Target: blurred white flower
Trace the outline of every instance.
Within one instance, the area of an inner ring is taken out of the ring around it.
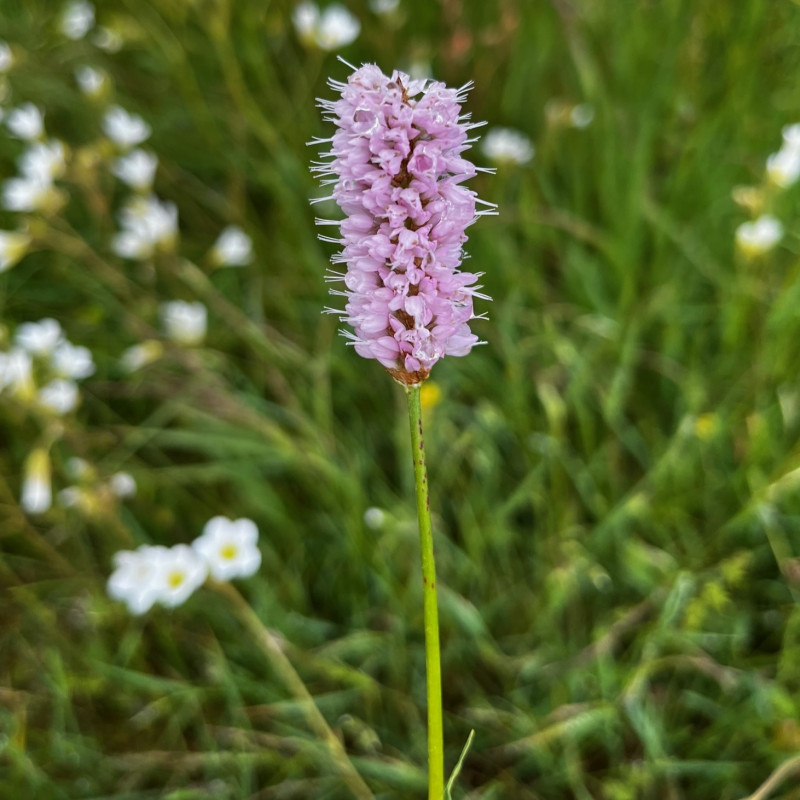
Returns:
[[[200,344],[205,336],[207,328],[207,311],[205,306],[200,302],[169,301],[161,305],[161,315],[166,335],[170,339],[182,345],[188,346]]]
[[[29,455],[25,463],[23,473],[23,480],[20,503],[23,509],[30,514],[36,514],[46,512],[52,505],[51,470],[50,456],[45,448],[36,448]]]
[[[245,518],[231,520],[220,515],[208,521],[204,527],[202,535],[192,543],[192,547],[204,560],[212,577],[217,580],[224,581],[240,577],[249,577],[257,571],[261,563],[261,553],[257,546],[258,530],[254,522]]]
[[[57,345],[52,357],[52,365],[55,371],[63,377],[78,380],[91,376],[95,371],[92,355],[88,348],[74,345],[67,341],[62,341]]]
[[[63,175],[66,165],[66,155],[64,146],[59,140],[50,140],[46,142],[36,142],[30,145],[21,156],[19,162],[20,172],[27,178],[48,182]]]
[[[107,136],[119,146],[126,149],[136,146],[147,139],[151,133],[151,128],[140,116],[130,113],[120,106],[113,106],[106,112],[103,122],[103,129]]]
[[[327,7],[322,11],[315,34],[316,44],[323,49],[331,51],[343,47],[355,40],[359,35],[361,26],[359,21],[345,6],[334,4]]]
[[[0,273],[1,273],[11,268],[23,258],[26,253],[31,242],[30,236],[24,233],[0,230]]]
[[[175,607],[183,603],[207,578],[206,562],[188,545],[177,545],[170,548],[159,546],[141,546],[135,551],[120,551],[114,557],[114,569],[107,583],[107,592],[111,598],[124,602],[131,613],[138,615],[147,612],[156,602],[168,607]]]
[[[735,235],[736,243],[743,253],[750,257],[760,255],[769,251],[779,242],[783,235],[783,226],[774,216],[764,215],[754,221],[741,224],[737,229]]]
[[[10,47],[6,41],[0,39],[0,73],[3,73],[9,70],[14,64],[14,58]]]
[[[385,523],[386,515],[384,511],[377,507],[369,507],[364,513],[364,524],[371,530],[380,530]]]
[[[42,111],[32,103],[28,102],[10,111],[5,121],[8,129],[14,137],[25,140],[34,140],[40,138],[44,131],[44,117]]]
[[[175,545],[161,556],[161,562],[158,574],[158,602],[167,607],[175,607],[182,604],[200,586],[204,583],[208,573],[207,565],[201,556],[191,547],[187,545]]]
[[[29,353],[19,348],[14,348],[6,353],[0,352],[0,391],[6,388],[10,388],[12,392],[25,395],[31,395],[35,390],[33,379],[33,363]]]
[[[125,351],[120,358],[121,366],[128,372],[134,372],[151,363],[160,358],[163,353],[163,345],[158,340],[149,340],[140,344],[132,346]]]
[[[292,20],[299,38],[307,44],[313,44],[315,37],[315,33],[318,23],[320,14],[319,9],[314,2],[300,2],[294,9],[292,13]]]
[[[594,107],[588,103],[581,103],[573,108],[570,113],[570,122],[573,127],[579,129],[583,129],[589,126],[593,120],[595,115]]]
[[[295,7],[292,17],[299,38],[307,44],[315,44],[319,47],[326,50],[333,50],[343,47],[355,40],[359,34],[361,26],[360,22],[347,8],[340,4],[332,4],[321,11],[314,2],[302,2]]]
[[[213,246],[211,253],[211,260],[219,266],[242,266],[250,263],[252,256],[252,240],[241,228],[234,226],[228,226],[222,232]]]
[[[2,183],[2,206],[9,211],[24,212],[40,211],[47,208],[50,204],[55,192],[51,179],[41,176],[27,176],[18,178],[12,178]]]
[[[106,73],[99,69],[89,66],[82,66],[75,70],[75,79],[81,91],[86,95],[90,97],[95,97],[100,94],[107,79]]]
[[[784,145],[793,148],[800,147],[800,123],[794,123],[796,124],[787,125],[782,128],[782,136]]]
[[[767,160],[766,168],[768,177],[770,181],[781,188],[787,188],[796,183],[800,175],[800,146],[785,144],[779,151],[770,155]]]
[[[113,599],[124,602],[132,614],[139,615],[149,610],[159,598],[163,582],[162,575],[168,549],[161,546],[145,546],[140,547],[135,551],[120,551],[114,555],[114,569],[107,583],[107,593]]]
[[[400,0],[370,0],[369,5],[370,9],[375,13],[380,15],[394,12],[400,6]]]
[[[112,250],[121,257],[132,259],[146,259],[151,257],[159,246],[167,247],[173,244],[178,232],[178,218],[177,207],[172,203],[159,201],[154,195],[147,197],[132,197],[120,213],[120,222],[123,230],[112,239]]]
[[[67,5],[61,20],[61,29],[65,36],[71,39],[76,40],[83,38],[94,25],[95,21],[95,10],[93,5],[85,0],[74,0]]]
[[[109,53],[116,53],[122,48],[123,42],[122,37],[116,32],[108,28],[99,26],[93,36],[93,41],[96,46]]]
[[[128,472],[120,471],[111,476],[109,483],[109,487],[114,495],[119,498],[127,498],[136,495],[137,486],[134,478]]]
[[[118,158],[114,163],[112,170],[114,175],[130,187],[138,191],[149,191],[152,185],[159,160],[155,154],[136,148],[126,155]]]
[[[59,323],[51,318],[45,318],[36,322],[22,323],[17,327],[14,338],[16,344],[24,350],[32,354],[41,356],[50,355],[63,340],[63,332]]]
[[[529,138],[524,134],[516,130],[507,128],[493,128],[483,137],[482,144],[483,153],[491,160],[499,163],[522,164],[529,162],[534,156],[534,148]]]
[[[77,407],[79,398],[78,386],[74,381],[62,379],[55,379],[40,389],[38,393],[38,401],[40,406],[58,415],[68,414]]]

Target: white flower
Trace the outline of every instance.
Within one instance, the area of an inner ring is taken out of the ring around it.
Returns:
[[[34,140],[40,138],[44,131],[44,119],[42,111],[32,103],[26,103],[9,112],[6,121],[6,125],[14,137],[25,140]]]
[[[50,456],[45,448],[36,448],[29,455],[25,462],[23,483],[20,504],[27,513],[32,514],[42,513],[48,510],[52,505],[51,471]]]
[[[531,160],[534,154],[534,148],[529,138],[519,131],[507,128],[494,128],[485,135],[482,142],[482,149],[486,156],[493,161],[501,163],[524,164]]]
[[[64,145],[60,141],[51,140],[46,142],[37,142],[30,145],[20,158],[19,163],[20,172],[27,178],[37,180],[43,183],[49,182],[63,175],[66,165],[66,157]]]
[[[119,106],[112,106],[106,113],[103,122],[103,128],[107,136],[119,146],[126,149],[136,146],[147,139],[151,133],[151,128],[142,118],[125,110]]]
[[[93,41],[96,46],[109,53],[117,53],[122,47],[123,41],[121,36],[116,32],[108,28],[102,27],[98,27],[93,37]]]
[[[99,69],[89,66],[82,66],[75,70],[75,79],[81,91],[86,95],[90,97],[95,97],[100,94],[107,79],[106,73]]]
[[[17,345],[31,354],[41,356],[50,355],[63,340],[63,332],[59,323],[51,318],[46,318],[36,322],[29,322],[21,324],[17,327],[14,338]]]
[[[314,2],[302,2],[295,7],[292,17],[295,28],[300,39],[308,44],[315,44],[319,47],[326,50],[333,50],[345,46],[356,39],[360,31],[360,21],[349,12],[347,8],[339,4],[334,4],[321,11]]]
[[[95,367],[90,350],[86,347],[74,345],[67,341],[63,341],[56,347],[52,357],[52,366],[57,373],[64,377],[76,380],[84,379],[95,373]]]
[[[381,509],[377,507],[369,507],[364,513],[364,524],[371,530],[379,530],[384,526],[386,519],[386,513]]]
[[[579,129],[583,129],[589,126],[593,120],[595,115],[594,107],[588,103],[582,103],[574,107],[570,113],[570,122],[573,127]]]
[[[735,234],[736,242],[739,247],[746,256],[755,256],[763,254],[769,251],[779,242],[783,235],[783,226],[774,216],[764,215],[754,221],[741,224],[737,229]]]
[[[162,573],[168,549],[161,546],[145,546],[140,547],[135,551],[120,551],[114,555],[114,570],[107,582],[107,593],[111,598],[124,602],[132,614],[139,615],[149,610],[160,597],[163,582]]]
[[[120,212],[120,222],[123,230],[112,239],[112,249],[120,257],[132,259],[146,259],[151,257],[158,246],[168,246],[173,243],[178,231],[178,222],[177,207],[172,203],[159,201],[154,195],[147,197],[133,197]]]
[[[130,187],[139,191],[146,191],[151,188],[158,162],[157,156],[152,153],[137,148],[128,154],[117,159],[112,168],[113,174]]]
[[[14,58],[10,47],[6,41],[0,39],[0,73],[6,72],[14,65]]]
[[[136,495],[137,486],[134,478],[128,472],[120,471],[111,476],[109,483],[109,487],[114,495],[119,498],[127,498]]]
[[[14,266],[26,253],[31,241],[30,237],[25,233],[0,230],[0,274]]]
[[[784,146],[787,146],[791,148],[796,148],[800,147],[800,124],[796,123],[790,125],[784,126],[782,130],[782,137],[784,142]]]
[[[0,352],[0,391],[8,387],[12,392],[31,395],[34,390],[33,377],[33,363],[29,353],[19,348],[14,348],[7,353]]]
[[[347,8],[338,4],[334,4],[325,8],[322,12],[315,31],[315,41],[318,46],[326,50],[334,50],[345,46],[355,40],[359,34],[361,26],[359,20],[349,12]]]
[[[79,396],[78,386],[73,380],[55,379],[40,389],[38,393],[38,403],[45,409],[59,415],[70,413],[77,407]]]
[[[257,546],[258,530],[254,522],[244,518],[232,520],[218,515],[207,522],[201,535],[191,545],[204,560],[213,578],[220,581],[224,581],[239,577],[249,577],[257,571],[261,563],[261,553]]]
[[[785,189],[796,183],[800,175],[800,146],[785,144],[779,151],[770,155],[767,160],[766,170],[769,180],[779,187]]]
[[[10,211],[25,212],[39,211],[47,208],[54,195],[54,189],[50,179],[42,176],[25,176],[27,177],[9,179],[2,184],[2,206]]]
[[[71,39],[76,40],[83,38],[90,29],[94,26],[95,20],[95,10],[93,5],[85,0],[73,0],[67,7],[64,12],[61,22],[61,29],[65,36]]]
[[[401,0],[370,0],[369,6],[373,13],[380,15],[393,13],[399,6]]]
[[[205,337],[207,326],[207,309],[201,302],[172,301],[161,305],[161,315],[167,337],[180,344],[187,346],[195,345],[201,343]]]
[[[294,9],[292,13],[292,18],[295,29],[300,39],[308,43],[313,43],[315,37],[315,33],[319,20],[320,12],[316,4],[312,2],[300,2]]]
[[[163,345],[159,342],[155,340],[149,340],[140,344],[132,346],[125,351],[120,358],[121,366],[128,372],[134,372],[160,358],[163,353]]]
[[[206,579],[208,572],[206,563],[194,549],[187,545],[176,545],[168,550],[161,558],[160,568],[158,572],[158,602],[167,607],[175,607],[182,604]]]
[[[211,253],[212,261],[220,266],[242,266],[250,263],[252,256],[252,239],[237,226],[228,226],[222,232],[213,246]]]

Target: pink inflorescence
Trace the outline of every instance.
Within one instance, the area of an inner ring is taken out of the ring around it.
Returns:
[[[375,65],[364,65],[351,74],[346,84],[332,80],[328,84],[341,93],[341,100],[319,102],[337,128],[333,138],[312,143],[332,142],[327,161],[317,162],[312,170],[325,178],[322,183],[335,186],[332,196],[347,216],[343,221],[317,220],[318,224],[339,225],[341,238],[320,237],[345,246],[332,260],[347,265],[346,273],[331,271],[330,280],[343,280],[347,290],[330,292],[347,297],[346,310],[329,309],[354,328],[354,333],[343,331],[361,356],[376,359],[399,381],[412,385],[425,380],[434,364],[443,356],[465,356],[479,341],[467,324],[474,318],[473,297],[490,299],[478,291],[480,273],[459,272],[466,229],[480,214],[495,213],[493,204],[485,203],[486,211],[476,212],[477,194],[461,185],[478,170],[460,155],[470,147],[469,130],[477,126],[460,110],[470,83],[456,90],[439,83],[412,79],[397,70],[389,78]]]

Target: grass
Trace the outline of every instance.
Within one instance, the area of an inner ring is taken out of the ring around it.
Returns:
[[[800,8],[795,3],[567,2],[404,0],[398,17],[384,20],[353,1],[363,33],[341,53],[352,63],[376,60],[385,71],[421,59],[452,86],[475,80],[468,107],[475,118],[524,130],[538,147],[534,162],[471,182],[501,213],[470,228],[470,267],[484,271],[491,321],[475,325],[489,346],[438,365],[433,376],[442,400],[426,409],[426,434],[441,596],[446,762],[452,768],[471,729],[477,732],[453,796],[486,800],[725,800],[798,798],[800,734],[800,504],[797,491],[800,425],[797,190],[767,193],[766,206],[783,221],[788,235],[772,254],[749,261],[734,250],[734,231],[749,215],[731,199],[735,185],[762,185],[765,156],[779,147],[781,126],[800,119]],[[0,1],[3,35],[16,49],[5,107],[31,100],[45,108],[47,129],[78,153],[94,148],[103,111],[76,90],[71,71],[86,62],[109,70],[117,102],[147,118],[160,164],[155,191],[180,207],[181,245],[149,266],[120,261],[108,247],[125,190],[88,159],[63,183],[72,200],[55,219],[31,218],[36,250],[0,278],[0,319],[6,327],[52,315],[74,341],[92,348],[99,371],[82,384],[82,404],[51,449],[54,487],[69,485],[68,458],[81,456],[103,477],[123,468],[136,476],[138,495],[122,504],[101,496],[90,514],[67,508],[27,517],[18,505],[23,459],[53,426],[0,394],[0,796],[97,799],[350,798],[320,739],[234,605],[204,588],[179,609],[133,618],[104,594],[113,552],[137,544],[189,542],[212,515],[250,516],[261,528],[262,569],[239,587],[283,649],[377,799],[425,796],[424,656],[416,522],[403,393],[375,363],[362,361],[337,337],[322,276],[333,248],[316,240],[307,140],[328,133],[313,103],[348,72],[333,56],[298,44],[286,2],[97,2],[97,20],[121,32],[126,45],[114,55],[60,37],[53,3]],[[118,366],[125,348],[158,334],[158,303],[175,298],[202,300],[210,309],[206,345],[188,350],[167,344],[165,357],[129,377]],[[229,221],[252,234],[257,261],[248,269],[210,271],[203,255]],[[560,109],[591,102],[596,119],[583,131],[565,125]],[[2,176],[12,176],[22,144],[1,136]],[[386,514],[377,530],[363,520],[370,506]],[[20,215],[2,212],[0,228],[15,228]]]

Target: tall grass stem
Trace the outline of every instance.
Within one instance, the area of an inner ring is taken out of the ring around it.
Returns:
[[[235,587],[228,583],[214,581],[210,582],[215,590],[226,596],[236,608],[244,624],[248,628],[291,694],[299,701],[310,728],[326,747],[335,766],[355,798],[359,800],[374,800],[374,795],[351,762],[343,745],[323,716],[303,681],[286,655],[279,640],[261,621],[257,615]]]

